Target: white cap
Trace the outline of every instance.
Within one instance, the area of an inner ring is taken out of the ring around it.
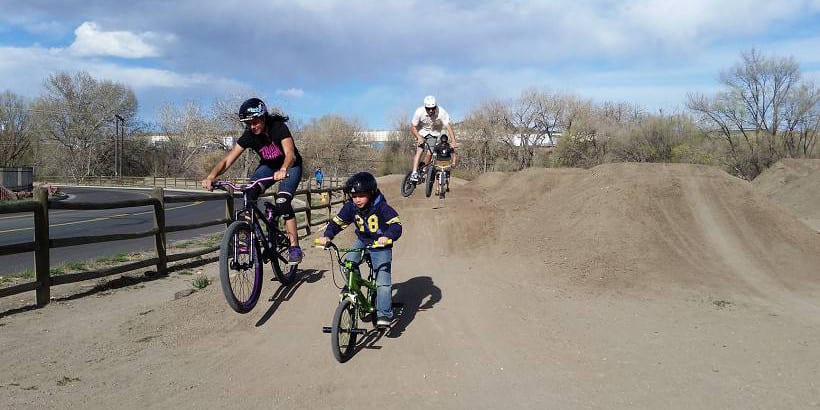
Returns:
[[[427,108],[435,108],[436,106],[436,100],[434,96],[430,95],[429,95],[424,98],[424,107]]]

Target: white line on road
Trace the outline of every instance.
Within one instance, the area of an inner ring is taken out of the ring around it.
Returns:
[[[55,224],[50,224],[49,227],[55,227],[71,225],[94,222],[137,215],[151,214],[155,211],[149,211],[137,212],[120,214],[78,221]],[[170,208],[166,208],[166,211],[174,210],[188,207],[198,205],[205,201],[198,201],[193,203],[185,205],[182,205]],[[26,228],[20,228],[5,230],[0,230],[0,233],[6,233],[26,231],[35,229],[32,227],[28,227]]]

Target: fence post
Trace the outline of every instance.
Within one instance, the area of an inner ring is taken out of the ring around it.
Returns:
[[[312,205],[311,186],[309,178],[307,181],[306,199],[307,197],[306,206],[307,204],[306,217],[306,235],[311,235],[311,221]]]
[[[328,200],[326,205],[327,207],[327,220],[329,221],[332,216],[332,212],[331,205],[333,200],[332,199],[333,188],[331,186],[331,190],[330,188],[327,193],[328,195]]]
[[[50,250],[49,237],[48,214],[48,191],[42,187],[38,187],[35,192],[35,198],[40,208],[34,213],[35,223],[35,241],[37,245],[35,252],[35,279],[37,283],[36,294],[36,306],[43,306],[49,303],[50,297]]]
[[[158,230],[155,236],[156,252],[159,260],[157,266],[157,274],[163,274],[167,273],[166,237],[165,232],[164,196],[164,190],[160,187],[155,187],[152,191],[151,197],[157,200],[159,202],[154,204],[154,214],[155,218],[154,223],[154,228]]]

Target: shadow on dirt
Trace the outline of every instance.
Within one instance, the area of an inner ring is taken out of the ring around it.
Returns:
[[[400,337],[409,325],[415,318],[418,312],[430,309],[442,299],[442,294],[441,289],[436,286],[430,276],[418,276],[410,279],[404,282],[392,285],[395,290],[393,298],[394,303],[400,306],[394,314],[394,322],[390,327],[386,334],[387,338],[396,338]]]
[[[399,338],[415,318],[418,312],[430,309],[442,299],[442,292],[433,282],[432,278],[427,276],[413,278],[407,281],[392,285],[395,292],[392,298],[393,302],[394,316],[393,321],[387,330],[372,329],[367,332],[362,340],[358,342],[354,350],[354,356],[364,349],[381,349],[381,345],[376,345],[382,337],[393,338]]]
[[[291,299],[297,289],[305,283],[314,283],[321,279],[328,270],[305,269],[300,271],[298,280],[289,286],[280,285],[269,299],[268,301],[273,302],[265,313],[257,322],[255,326],[259,327],[265,324],[273,315],[282,303]]]

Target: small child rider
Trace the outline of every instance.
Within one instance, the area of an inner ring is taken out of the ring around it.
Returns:
[[[377,285],[376,306],[378,327],[388,327],[393,317],[391,268],[392,262],[392,244],[401,236],[402,228],[398,213],[389,205],[377,186],[377,181],[371,173],[359,172],[350,177],[345,184],[343,190],[350,197],[339,212],[329,223],[322,237],[315,239],[318,244],[324,245],[350,224],[355,222],[357,239],[351,246],[358,249],[373,244],[373,248],[369,250]],[[359,254],[348,254],[346,258],[356,264],[360,263]]]
[[[445,161],[454,162],[453,155],[454,151],[448,141],[448,136],[445,134],[441,135],[440,139],[433,149],[434,152],[438,161]]]

